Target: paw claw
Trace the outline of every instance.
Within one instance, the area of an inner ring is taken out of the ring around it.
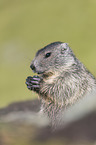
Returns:
[[[37,81],[31,81],[32,84],[39,84],[39,82]]]
[[[40,84],[41,78],[38,76],[32,76],[34,77],[29,76],[28,78],[27,76],[26,82],[27,88],[34,91],[38,92],[38,91],[40,88]]]

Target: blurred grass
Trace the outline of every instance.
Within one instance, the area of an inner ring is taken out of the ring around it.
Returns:
[[[51,0],[48,1],[44,0],[0,0],[0,108],[12,102],[17,101],[31,99],[35,98],[37,95],[27,90],[25,83],[26,77],[33,74],[29,67],[31,61],[34,57],[37,50],[51,42],[56,41],[61,41],[69,43],[69,44],[77,56],[96,77],[96,56],[95,58],[96,52],[96,0],[71,0],[73,1],[65,0],[58,0],[60,1]]]

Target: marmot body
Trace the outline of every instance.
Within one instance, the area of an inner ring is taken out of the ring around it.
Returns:
[[[38,76],[28,77],[26,81],[26,82],[28,89],[32,90],[38,93],[40,98],[42,99],[42,103],[41,110],[42,111],[47,114],[51,121],[52,125],[56,124],[55,123],[56,117],[59,112],[63,109],[63,110],[67,108],[78,100],[84,97],[87,93],[91,93],[96,87],[96,81],[94,77],[85,67],[75,56],[71,49],[70,48],[67,43],[58,42],[54,42],[41,49],[37,52],[35,57],[30,66],[34,72],[35,72],[40,75]]]

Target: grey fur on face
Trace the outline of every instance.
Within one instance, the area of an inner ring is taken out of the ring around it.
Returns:
[[[42,49],[41,49],[37,52],[35,57],[31,64],[32,66],[33,64],[36,70],[34,70],[38,73],[44,73],[49,72],[49,68],[51,72],[56,71],[57,71],[58,68],[61,69],[63,68],[64,69],[68,68],[70,65],[75,63],[73,55],[74,55],[72,51],[69,47],[67,43],[58,42],[54,42],[56,43],[53,43],[47,46]],[[48,54],[50,54],[50,57],[45,56]]]

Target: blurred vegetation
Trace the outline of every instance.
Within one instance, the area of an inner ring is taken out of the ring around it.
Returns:
[[[54,41],[61,41],[69,43],[74,52],[77,56],[96,77],[96,18],[96,0],[71,0],[73,1],[65,0],[61,0],[57,1],[53,0],[13,0],[0,0],[0,107],[4,106],[12,102],[16,101],[32,99],[37,96],[26,88],[25,81],[26,77],[33,74],[29,67],[32,59],[33,59],[37,50],[50,43]]]

